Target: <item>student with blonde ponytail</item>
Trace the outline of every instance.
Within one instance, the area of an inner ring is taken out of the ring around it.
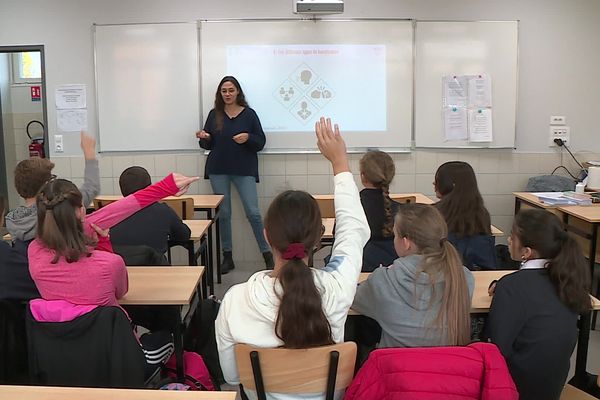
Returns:
[[[530,209],[521,211],[516,215],[509,241],[509,249],[512,259],[522,263],[520,270],[500,279],[490,291],[493,298],[486,326],[486,333],[490,340],[497,345],[505,358],[522,400],[544,399],[551,400],[559,399],[569,371],[570,358],[576,344],[578,332],[577,323],[579,314],[589,312],[591,308],[590,289],[590,271],[578,243],[564,230],[558,217],[546,210]]]
[[[470,271],[462,265],[459,255],[447,238],[447,227],[440,212],[432,206],[420,204],[406,204],[401,206],[395,218],[394,231],[394,246],[399,257],[391,266],[377,268],[366,281],[359,285],[352,308],[361,314],[377,321],[382,329],[381,341],[377,347],[410,347],[456,345],[466,345],[470,340],[470,309],[474,280]]]
[[[308,259],[323,233],[319,208],[313,197],[306,192],[290,190],[279,194],[272,202],[265,217],[265,235],[273,251],[275,266],[273,271],[263,271],[256,273],[246,282],[232,287],[224,297],[215,323],[217,344],[222,370],[226,381],[231,384],[239,383],[234,348],[235,343],[245,343],[260,347],[306,348],[326,345],[343,341],[345,320],[354,296],[361,267],[363,247],[369,237],[369,228],[361,206],[358,191],[349,169],[344,142],[337,127],[333,128],[330,121],[322,118],[315,126],[320,151],[332,164],[334,175],[334,193],[336,213],[336,239],[329,264],[323,270],[308,268]],[[323,393],[291,395],[268,393],[267,399],[323,399]],[[248,398],[255,399],[256,393],[245,389]]]
[[[390,155],[382,151],[374,150],[368,152],[360,159],[360,176],[364,189],[360,191],[361,202],[371,229],[371,238],[364,248],[362,272],[370,272],[381,265],[390,265],[396,257],[393,243],[393,231],[394,217],[400,204],[393,201],[389,195],[389,188],[395,174],[395,164]]]

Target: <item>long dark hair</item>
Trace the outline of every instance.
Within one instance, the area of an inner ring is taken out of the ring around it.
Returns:
[[[407,238],[414,242],[423,258],[420,269],[429,276],[432,292],[434,291],[434,284],[440,274],[444,282],[444,291],[442,295],[440,309],[435,321],[436,326],[442,328],[447,332],[447,345],[467,345],[470,340],[470,308],[471,304],[467,282],[465,277],[461,259],[455,248],[447,239],[447,227],[443,217],[438,210],[429,205],[408,203],[399,208],[395,222],[395,229],[398,236]]]
[[[221,89],[224,83],[231,82],[235,86],[238,91],[236,102],[239,106],[245,107],[249,107],[247,102],[243,91],[240,84],[236,78],[232,76],[224,76],[218,85],[215,97],[214,108],[216,115],[216,128],[217,132],[222,131],[225,114],[224,110],[225,106],[221,93]]]
[[[48,248],[55,251],[55,256],[51,263],[57,263],[60,257],[65,257],[67,262],[74,262],[83,256],[89,256],[88,245],[93,244],[92,240],[84,234],[82,222],[76,215],[76,210],[82,207],[82,196],[79,190],[72,182],[62,179],[54,179],[44,184],[37,197],[37,209],[38,217],[37,238]]]
[[[468,163],[460,161],[450,161],[441,165],[436,172],[434,185],[437,191],[442,197],[436,206],[445,218],[450,232],[461,237],[483,234],[491,235],[491,221],[489,211],[485,208],[483,199],[479,191],[475,174],[473,169]]]
[[[536,251],[541,258],[550,260],[547,266],[549,277],[552,282],[561,301],[576,313],[582,313],[591,310],[591,300],[589,294],[591,282],[590,271],[579,245],[572,236],[565,231],[558,217],[549,211],[538,209],[527,209],[519,212],[514,219],[512,234],[516,236],[523,247],[528,247]]]
[[[281,295],[279,308],[275,325],[276,335],[283,341],[286,348],[305,348],[333,344],[331,328],[323,309],[321,296],[314,282],[312,271],[300,257],[289,259],[277,274],[283,290]],[[282,254],[286,251],[291,244],[302,244],[309,254],[320,238],[322,224],[320,211],[316,200],[307,192],[290,190],[279,194],[272,202],[265,216],[265,228],[268,240],[272,247]]]
[[[385,222],[381,233],[383,237],[388,237],[393,236],[393,220],[392,201],[389,195],[389,187],[395,175],[395,165],[393,160],[390,155],[382,151],[376,150],[366,152],[360,161],[360,171],[369,182],[377,188],[381,189],[383,196]]]

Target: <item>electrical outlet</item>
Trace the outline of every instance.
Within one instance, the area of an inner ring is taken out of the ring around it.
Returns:
[[[64,151],[63,142],[63,135],[54,135],[54,149],[56,153],[61,153]]]
[[[554,142],[555,139],[561,139],[564,144],[570,144],[570,126],[550,126],[549,133],[549,146],[552,147],[557,146]]]
[[[550,119],[550,125],[564,125],[566,124],[566,120],[565,116],[551,116]]]

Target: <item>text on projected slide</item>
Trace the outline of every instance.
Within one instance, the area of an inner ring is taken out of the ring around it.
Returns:
[[[383,131],[387,130],[386,107],[386,47],[382,45],[241,45],[227,47],[227,62],[228,74],[235,76],[240,82],[250,105],[259,113],[264,130],[270,132],[309,132],[313,130],[315,121],[323,115],[330,116],[347,131]]]

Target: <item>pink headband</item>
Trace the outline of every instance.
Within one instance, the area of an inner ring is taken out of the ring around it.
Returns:
[[[303,243],[290,243],[282,255],[285,260],[298,259],[303,259],[307,255],[305,247]]]

